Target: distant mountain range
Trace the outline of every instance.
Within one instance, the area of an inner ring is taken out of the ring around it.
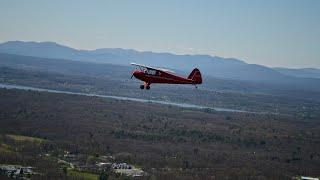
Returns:
[[[215,56],[203,55],[178,55],[167,53],[142,52],[129,49],[113,48],[108,48],[92,50],[78,50],[52,42],[34,42],[11,41],[0,44],[0,53],[4,53],[11,54],[28,56],[57,59],[64,59],[96,63],[104,63],[118,65],[129,65],[130,62],[134,62],[148,65],[156,67],[162,67],[179,70],[185,72],[190,72],[194,67],[198,67],[204,75],[209,76],[227,79],[264,82],[281,83],[294,83],[303,79],[301,78],[320,78],[320,69],[298,69],[276,68],[270,68],[265,66],[253,64],[248,64],[241,60],[230,58],[224,58]]]
[[[288,76],[298,77],[303,78],[320,78],[320,69],[312,68],[306,68],[296,69],[282,68],[278,67],[273,69],[277,70],[279,72]]]

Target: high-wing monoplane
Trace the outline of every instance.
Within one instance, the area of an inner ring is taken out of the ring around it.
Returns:
[[[196,68],[192,71],[188,77],[184,77],[174,74],[174,72],[166,69],[158,68],[154,68],[149,66],[133,63],[130,64],[133,65],[137,67],[137,69],[133,71],[131,78],[134,76],[136,78],[144,82],[144,84],[140,85],[140,88],[149,90],[150,89],[150,85],[155,83],[172,84],[190,84],[195,85],[200,84],[202,83],[202,79],[200,71]]]

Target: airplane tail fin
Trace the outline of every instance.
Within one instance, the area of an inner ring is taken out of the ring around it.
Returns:
[[[188,79],[190,79],[196,82],[194,83],[196,84],[201,84],[202,83],[202,79],[201,74],[199,69],[195,68],[190,74],[188,77]]]

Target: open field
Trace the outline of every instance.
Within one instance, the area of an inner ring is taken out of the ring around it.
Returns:
[[[5,135],[8,137],[16,141],[25,141],[34,142],[38,142],[40,143],[44,141],[44,139],[32,137],[26,136],[16,135],[8,134],[10,135]]]
[[[95,174],[83,172],[76,171],[74,170],[70,170],[69,172],[68,170],[68,175],[72,177],[79,178],[83,178],[85,180],[97,180],[99,176]]]

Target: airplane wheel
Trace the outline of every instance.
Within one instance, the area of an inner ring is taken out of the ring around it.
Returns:
[[[146,89],[149,90],[150,88],[149,84],[148,86],[147,84]]]
[[[144,85],[140,85],[140,89],[144,89]]]

